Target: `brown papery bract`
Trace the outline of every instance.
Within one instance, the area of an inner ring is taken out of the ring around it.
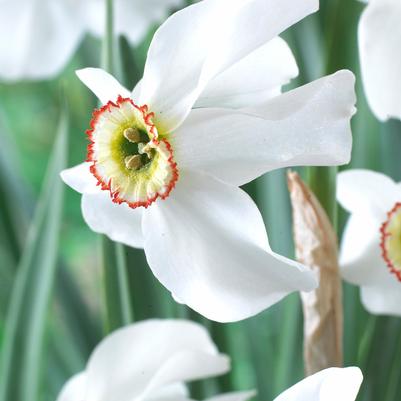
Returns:
[[[296,257],[299,262],[311,268],[316,274],[319,280],[319,287],[311,292],[301,294],[304,316],[304,349],[305,369],[307,376],[326,368],[336,366],[340,367],[343,363],[342,339],[343,333],[343,321],[341,279],[339,271],[337,237],[326,213],[313,193],[295,172],[288,172],[288,183],[293,213],[293,228]]]

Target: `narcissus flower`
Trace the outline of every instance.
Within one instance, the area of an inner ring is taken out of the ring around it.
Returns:
[[[224,355],[219,353],[207,332],[203,327],[193,322],[181,320],[148,320],[125,327],[114,332],[108,336],[96,347],[91,356],[84,371],[74,376],[65,384],[56,401],[114,401],[153,400],[151,401],[174,400],[186,401],[189,397],[184,382],[200,379],[218,375],[225,373],[229,370],[229,359]],[[240,401],[249,395],[249,392],[236,394],[239,398],[226,401]]]
[[[401,55],[399,50],[401,41],[401,2],[397,0],[370,0],[362,14],[359,24],[359,47],[362,76],[366,95],[371,108],[378,119],[384,121],[390,118],[396,118],[401,119]]]
[[[134,400],[151,401],[191,401],[185,383],[191,381],[219,375],[228,372],[230,367],[228,357],[219,353],[207,332],[197,323],[181,320],[149,320],[130,325],[114,332],[101,341],[91,355],[84,371],[73,376],[63,387],[56,401],[130,401]],[[334,401],[333,395],[342,401],[354,401],[362,379],[360,369],[352,368],[331,368],[320,372],[303,380],[278,396],[274,401]],[[255,395],[255,391],[245,391],[225,394],[212,397],[207,401],[245,401]]]
[[[341,249],[340,262],[344,279],[361,287],[361,300],[367,310],[375,314],[387,314],[401,316],[401,185],[392,181],[392,179],[380,173],[366,170],[351,170],[338,174],[338,199],[340,203],[351,215],[344,231]]]
[[[15,81],[23,79],[39,79],[50,78],[59,73],[71,57],[87,31],[97,36],[102,36],[104,28],[104,0],[17,0],[13,1],[5,0],[0,0],[0,37],[4,39],[0,41],[0,80]],[[171,9],[183,5],[183,0],[114,0],[115,14],[115,29],[118,34],[124,34],[133,44],[137,44],[143,37],[152,24],[159,22],[166,18]]]
[[[275,35],[318,8],[318,1],[266,0],[205,0],[176,13],[166,21],[155,34],[148,53],[143,79],[131,93],[103,70],[93,69],[78,70],[78,76],[97,96],[104,105],[94,113],[89,134],[90,143],[87,162],[63,172],[62,177],[67,184],[82,194],[82,209],[85,220],[93,230],[130,246],[144,248],[150,268],[163,285],[180,301],[212,320],[235,321],[249,317],[270,306],[292,291],[308,291],[316,286],[315,277],[310,270],[271,251],[262,218],[255,204],[239,187],[264,173],[280,167],[299,165],[337,165],[349,162],[351,146],[350,119],[354,111],[354,78],[351,72],[342,71],[281,95],[281,86],[297,74],[297,68],[291,52],[285,42]]]

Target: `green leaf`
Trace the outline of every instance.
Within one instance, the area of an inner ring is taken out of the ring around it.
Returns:
[[[26,230],[26,223],[30,206],[27,200],[27,196],[21,184],[22,181],[19,172],[19,167],[16,162],[17,158],[17,146],[13,141],[8,129],[5,124],[2,111],[0,109],[0,186],[3,190],[0,193],[0,233],[1,253],[2,261],[1,268],[6,268],[11,271],[15,269],[19,259],[22,245]],[[4,259],[7,259],[7,264]]]
[[[1,358],[0,401],[6,401],[13,400],[26,401],[36,400],[38,396],[46,320],[54,282],[60,224],[62,209],[63,185],[58,173],[66,166],[67,130],[67,119],[65,114],[61,119],[57,138],[47,172],[47,176],[28,236],[25,248],[19,266],[13,289],[6,324]]]
[[[132,323],[134,317],[130,299],[131,299],[130,288],[128,278],[125,247],[121,244],[115,243],[106,237],[102,235],[102,265],[104,288],[105,316],[105,332],[109,333],[118,328]]]

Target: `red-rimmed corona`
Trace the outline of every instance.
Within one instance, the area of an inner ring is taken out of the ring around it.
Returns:
[[[380,244],[382,251],[382,255],[391,273],[395,275],[400,282],[401,280],[401,202],[397,202],[391,210],[387,214],[388,218],[382,225],[380,230],[381,234],[381,240]]]
[[[159,133],[153,122],[153,115],[146,105],[140,106],[136,105],[132,99],[119,96],[116,102],[111,101],[95,111],[90,125],[91,129],[87,131],[89,140],[87,161],[92,163],[90,170],[96,178],[101,189],[109,191],[113,202],[120,204],[126,202],[132,209],[142,206],[146,208],[158,198],[165,199],[174,187],[179,175],[177,165],[174,160],[172,148],[168,140],[168,134]]]

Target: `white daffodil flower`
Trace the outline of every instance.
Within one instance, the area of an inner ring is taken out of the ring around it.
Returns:
[[[219,352],[205,329],[197,323],[183,320],[149,320],[130,325],[114,332],[101,341],[91,355],[84,371],[73,376],[62,388],[56,401],[191,401],[184,382],[220,375],[229,371],[229,358]],[[278,396],[274,401],[354,401],[363,378],[359,368],[351,367],[349,368],[330,368],[317,373],[301,381]],[[206,401],[245,401],[255,395],[255,391],[243,391],[214,396]]]
[[[0,0],[0,37],[4,39],[0,41],[0,80],[9,81],[15,81],[23,79],[38,79],[51,78],[61,71],[73,54],[87,31],[99,37],[103,36],[105,15],[104,0]],[[115,29],[118,34],[124,34],[132,44],[137,44],[144,36],[152,24],[159,22],[167,17],[170,10],[183,4],[183,0],[114,0],[115,16]]]
[[[390,118],[396,118],[401,119],[401,56],[400,52],[401,34],[401,2],[397,0],[370,0],[362,14],[359,24],[359,47],[362,76],[366,95],[371,108],[378,119],[384,121]]]
[[[273,169],[297,165],[337,165],[349,162],[351,146],[350,118],[354,112],[354,78],[351,72],[342,71],[281,95],[281,86],[297,74],[297,67],[287,44],[276,35],[318,8],[318,0],[205,0],[173,14],[156,32],[150,47],[142,81],[131,93],[101,69],[83,69],[77,75],[97,96],[104,105],[94,113],[89,136],[88,161],[62,173],[63,180],[82,195],[82,209],[84,218],[91,229],[132,247],[144,248],[149,265],[154,274],[175,298],[210,319],[224,322],[241,320],[262,311],[293,291],[310,291],[317,285],[314,275],[306,267],[276,254],[270,249],[263,220],[255,204],[240,186]]]
[[[355,367],[349,367],[347,368],[328,368],[306,378],[285,391],[273,401],[354,401],[358,393],[363,377],[359,368]]]
[[[373,314],[385,314],[401,316],[401,185],[383,174],[367,170],[350,170],[339,174],[338,181],[337,197],[340,204],[351,214],[344,231],[341,249],[340,262],[344,279],[361,287],[361,300],[366,309]]]
[[[147,400],[158,401],[189,401],[185,382],[223,374],[229,371],[230,365],[228,357],[219,353],[216,347],[205,329],[198,324],[189,321],[179,320],[149,320],[130,325],[114,332],[101,341],[91,355],[84,371],[72,377],[63,387],[56,401],[143,401]],[[251,392],[236,394],[241,396],[237,401],[243,401]]]

